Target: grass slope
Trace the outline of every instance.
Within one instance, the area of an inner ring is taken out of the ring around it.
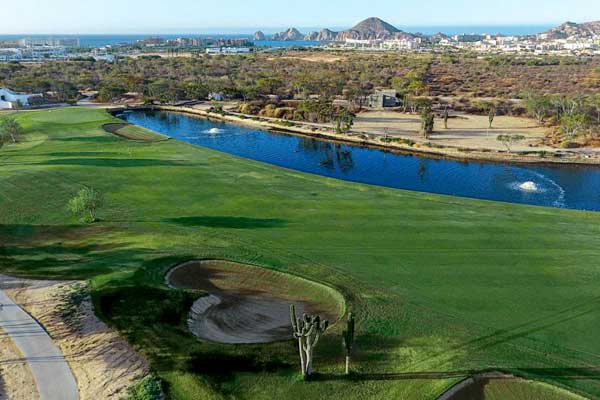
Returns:
[[[97,312],[147,354],[157,374],[166,381],[169,395],[175,399],[206,398],[268,399],[273,398],[432,399],[473,370],[501,370],[567,387],[595,399],[600,399],[599,365],[600,361],[600,214],[521,206],[401,191],[344,182],[290,171],[169,140],[161,143],[130,142],[106,133],[101,125],[116,121],[101,111],[74,108],[17,114],[27,133],[27,142],[0,149],[0,269],[6,273],[48,278],[90,278]],[[354,366],[359,375],[349,382],[339,377],[343,357],[338,327],[322,340],[315,365],[322,374],[319,381],[306,384],[297,380],[295,343],[245,346],[225,346],[197,342],[185,329],[184,317],[195,296],[186,291],[169,290],[164,284],[164,273],[176,263],[199,258],[224,258],[292,273],[330,285],[342,292],[358,318],[358,340]],[[64,205],[84,185],[91,185],[105,193],[107,205],[99,214],[101,223],[82,227],[67,212]]]
[[[110,123],[103,125],[103,129],[108,132],[128,140],[150,142],[156,142],[165,141],[169,139],[168,137],[163,135],[138,126],[121,122],[119,123]]]
[[[561,389],[542,383],[523,380],[507,379],[501,379],[499,380],[488,380],[480,381],[464,389],[452,397],[452,400],[530,400],[534,399],[553,400],[583,400],[584,398]]]

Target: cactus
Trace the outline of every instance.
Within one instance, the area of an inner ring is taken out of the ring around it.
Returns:
[[[447,106],[444,110],[443,117],[444,125],[444,129],[448,130],[448,126],[449,114],[448,108]]]
[[[489,129],[491,129],[493,128],[493,124],[497,111],[495,106],[491,106],[489,110],[488,118],[489,122]]]
[[[355,335],[355,319],[353,314],[349,312],[347,323],[347,328],[343,332],[343,342],[346,354],[346,366],[345,371],[346,375],[350,375],[350,359],[352,350],[354,345]]]
[[[330,323],[326,320],[321,320],[320,316],[312,316],[305,313],[301,318],[297,318],[295,306],[291,304],[290,309],[290,318],[294,337],[298,342],[300,356],[302,377],[307,380],[313,372],[313,358],[314,350],[321,336],[327,331]]]

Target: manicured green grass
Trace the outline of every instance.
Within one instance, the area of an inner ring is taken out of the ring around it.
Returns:
[[[277,398],[432,399],[474,370],[500,370],[565,387],[600,400],[600,284],[600,214],[479,201],[366,186],[294,172],[170,140],[158,143],[131,142],[106,133],[101,125],[116,121],[102,111],[74,108],[17,114],[27,132],[27,142],[0,149],[0,267],[3,272],[35,277],[90,279],[97,313],[123,333],[149,357],[157,375],[164,379],[170,396],[176,399],[209,398],[266,399]],[[292,273],[333,286],[342,293],[358,318],[358,338],[353,365],[357,374],[349,381],[339,376],[344,366],[339,325],[320,342],[315,367],[322,374],[316,382],[306,383],[297,380],[296,346],[293,342],[234,347],[197,342],[185,329],[184,318],[194,298],[192,293],[167,289],[163,274],[174,264],[197,258],[223,258]],[[83,227],[65,209],[65,205],[86,184],[104,192],[107,205],[99,214],[100,223]]]

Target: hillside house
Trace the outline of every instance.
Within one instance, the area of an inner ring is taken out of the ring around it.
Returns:
[[[18,93],[6,88],[0,88],[0,109],[11,109],[16,108],[19,103],[23,106],[29,106],[30,99],[36,97],[42,98],[44,96],[41,94],[34,94]]]
[[[396,107],[400,105],[400,102],[397,96],[397,91],[392,89],[390,90],[378,90],[373,94],[367,97],[366,105],[371,108],[378,108],[376,109],[391,107]]]

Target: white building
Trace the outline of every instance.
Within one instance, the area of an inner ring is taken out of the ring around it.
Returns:
[[[407,38],[400,39],[396,38],[391,40],[386,40],[382,43],[381,47],[385,49],[392,50],[411,50],[418,49],[420,46],[421,38],[413,39],[405,39]]]
[[[220,48],[217,47],[213,48],[207,48],[206,50],[206,54],[212,55],[227,54],[245,54],[250,53],[250,48],[244,47],[226,47]]]
[[[43,97],[42,94],[32,94],[18,93],[6,88],[0,88],[0,109],[10,109],[15,108],[16,104],[19,103],[23,106],[29,106],[29,100],[34,97]]]
[[[36,48],[31,48],[24,52],[24,58],[35,60],[53,59],[60,58],[67,58],[67,53],[66,48],[62,47],[34,47]]]
[[[0,61],[6,62],[13,61],[19,61],[23,59],[23,55],[21,49],[5,48],[4,49],[0,49]]]
[[[79,39],[75,38],[55,38],[47,37],[45,38],[25,38],[19,40],[19,45],[24,48],[51,47],[64,47],[73,48],[80,47],[80,43]]]

